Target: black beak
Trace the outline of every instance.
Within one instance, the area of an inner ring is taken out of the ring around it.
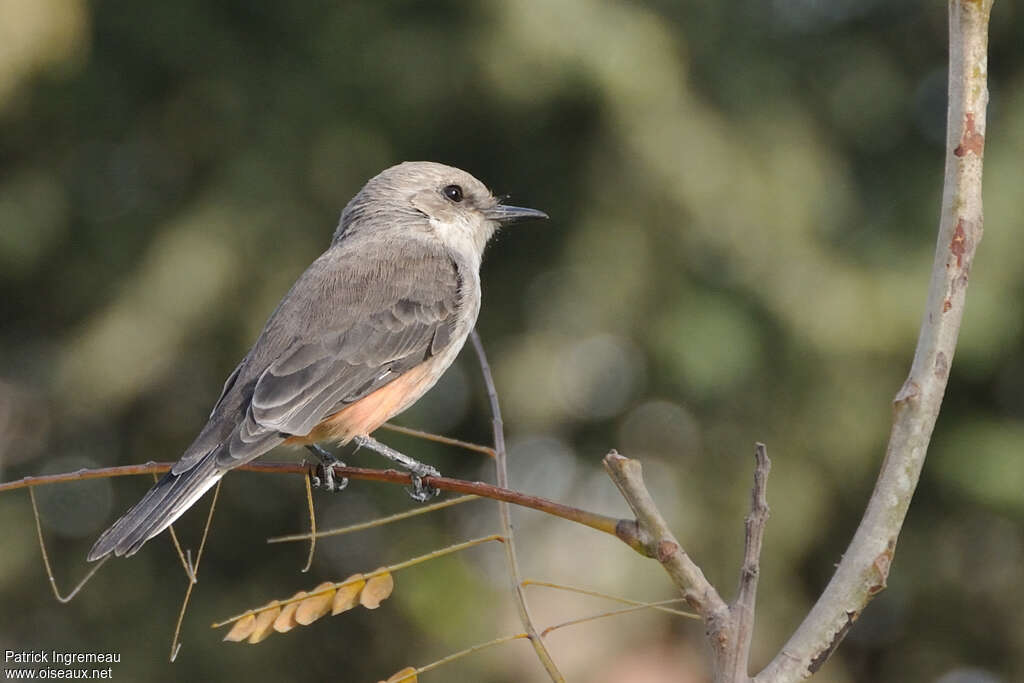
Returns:
[[[493,220],[502,225],[507,225],[522,222],[550,218],[547,214],[541,211],[529,208],[520,207],[501,204],[498,204],[492,207],[483,211],[486,218]]]

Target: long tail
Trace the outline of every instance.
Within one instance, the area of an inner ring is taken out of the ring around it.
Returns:
[[[112,552],[117,556],[130,556],[139,550],[144,543],[167,528],[223,476],[226,470],[216,467],[216,449],[206,455],[190,469],[177,475],[168,472],[148,491],[142,499],[99,537],[87,556],[89,562],[101,559]]]

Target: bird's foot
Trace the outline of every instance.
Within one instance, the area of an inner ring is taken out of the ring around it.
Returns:
[[[410,471],[412,483],[412,487],[406,488],[407,492],[412,499],[417,502],[423,503],[440,494],[440,489],[428,485],[423,482],[423,478],[428,476],[435,477],[440,477],[441,475],[439,471],[432,467],[427,465],[422,465],[422,469],[418,471]]]
[[[349,482],[349,478],[345,477],[337,478],[334,473],[334,466],[339,465],[344,466],[345,464],[339,460],[331,464],[318,463],[315,467],[315,473],[312,478],[312,485],[316,488],[329,492],[339,492],[346,488]]]
[[[366,447],[403,466],[409,471],[412,479],[412,486],[406,489],[411,498],[418,502],[425,502],[438,495],[441,490],[423,483],[423,477],[441,477],[440,472],[431,466],[418,461],[393,449],[369,436],[356,436],[353,440],[358,448]]]
[[[339,465],[344,466],[344,463],[332,454],[316,444],[311,444],[306,446],[318,459],[320,463],[316,465],[312,479],[312,484],[315,488],[319,488],[329,492],[338,492],[347,487],[349,481],[348,477],[335,478],[334,466]]]

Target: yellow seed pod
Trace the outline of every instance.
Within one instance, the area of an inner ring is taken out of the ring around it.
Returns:
[[[308,625],[327,614],[331,609],[334,597],[334,591],[317,594],[320,591],[328,589],[334,585],[333,582],[328,581],[322,583],[310,592],[314,595],[300,602],[295,614],[295,621],[299,624],[304,625]]]
[[[246,639],[253,631],[256,624],[256,616],[253,614],[249,614],[236,621],[231,629],[225,636],[223,640],[226,641],[239,642]]]
[[[295,613],[300,603],[298,602],[291,602],[283,607],[281,612],[276,618],[273,624],[274,630],[283,633],[289,631],[297,625],[295,618]],[[304,597],[308,594],[304,591],[298,591],[292,598]]]
[[[273,626],[276,619],[282,611],[276,599],[268,604],[266,608],[259,612],[256,618],[254,627],[248,641],[251,644],[256,644],[260,642],[270,635],[273,631]]]
[[[415,667],[407,667],[397,672],[381,683],[417,683],[418,679]]]
[[[359,597],[366,583],[361,574],[355,574],[344,580],[343,584],[353,580],[353,583],[341,586],[337,591],[334,597],[331,614],[336,615],[348,610],[359,604]]]
[[[394,587],[394,581],[391,573],[384,573],[368,579],[360,595],[360,602],[362,606],[368,609],[376,609],[380,604],[384,600],[391,595]]]

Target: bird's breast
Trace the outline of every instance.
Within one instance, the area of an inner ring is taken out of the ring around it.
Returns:
[[[468,334],[468,330],[456,337],[439,353],[410,369],[386,385],[327,417],[305,436],[293,436],[285,440],[286,444],[301,445],[326,441],[336,441],[343,444],[357,436],[370,434],[392,417],[405,410],[432,388],[454,360],[464,344]]]

